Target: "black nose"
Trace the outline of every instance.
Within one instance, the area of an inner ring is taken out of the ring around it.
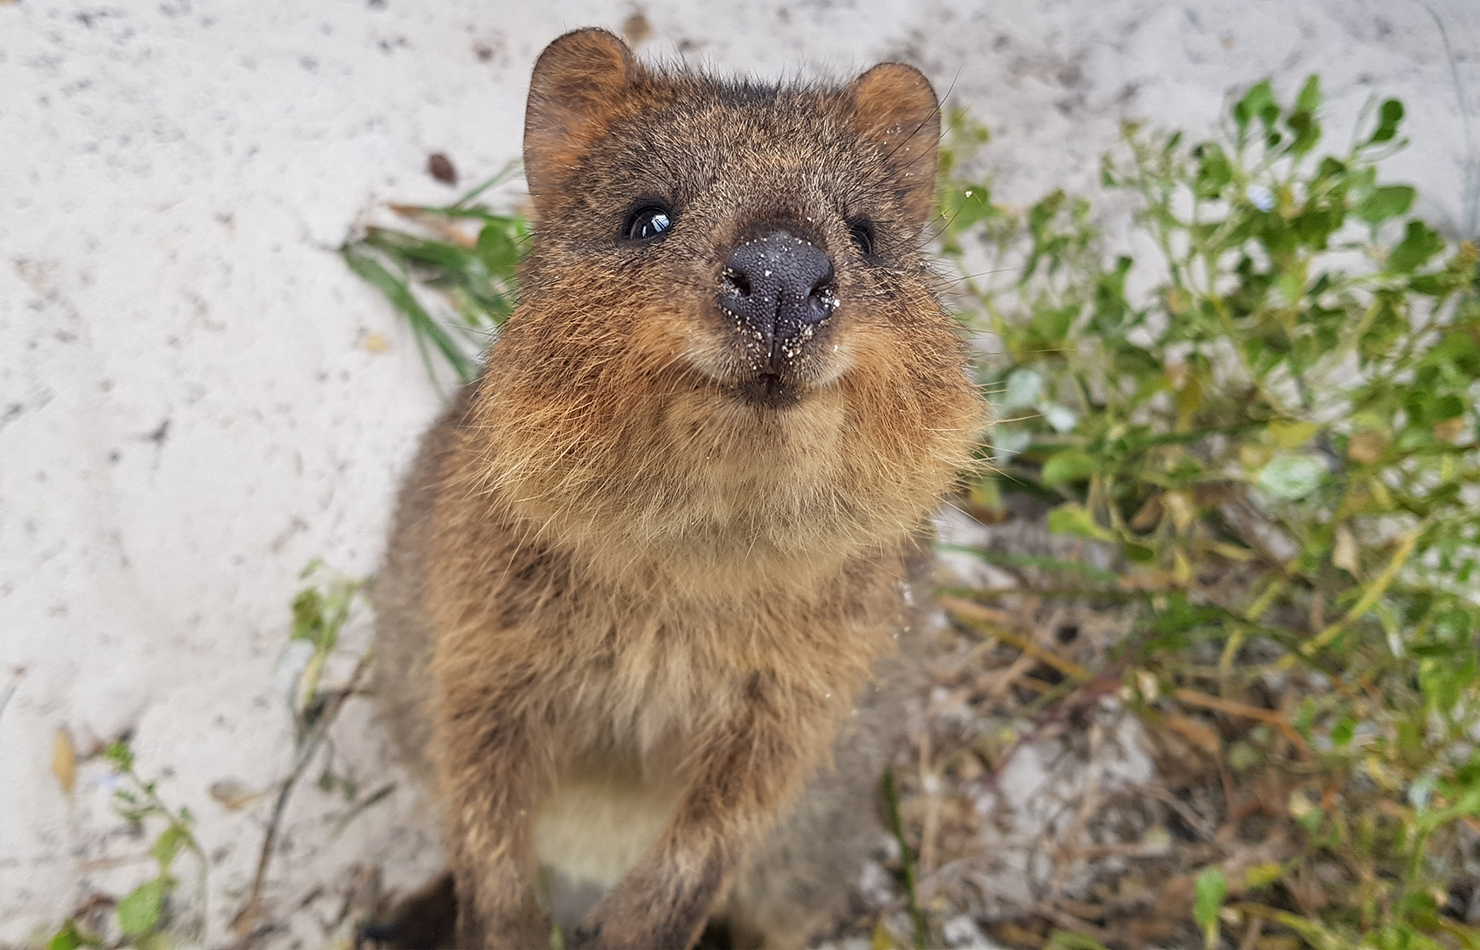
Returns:
[[[831,260],[822,249],[784,230],[777,230],[738,246],[722,271],[718,303],[741,323],[740,330],[753,335],[767,368],[775,370],[783,359],[793,359],[819,323],[827,319],[838,306]]]

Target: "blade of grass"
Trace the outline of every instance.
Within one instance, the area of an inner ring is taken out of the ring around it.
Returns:
[[[447,242],[426,240],[402,233],[374,227],[367,229],[364,244],[387,252],[399,258],[440,269],[451,274],[466,274],[475,267],[481,268],[482,262],[474,251]]]
[[[478,367],[476,361],[470,358],[440,324],[436,322],[414,297],[404,280],[398,279],[373,258],[350,247],[341,249],[341,253],[350,268],[382,292],[392,304],[406,316],[412,325],[419,345],[423,339],[429,339],[463,382],[469,380],[476,374]],[[423,349],[423,357],[430,375],[432,369]]]
[[[1119,582],[1120,575],[1091,565],[1062,559],[1048,555],[1016,554],[961,545],[937,545],[937,551],[968,553],[989,563],[1010,567],[1024,567],[1078,574],[1094,581],[1113,585]]]
[[[1307,656],[1311,656],[1331,643],[1346,629],[1369,610],[1383,596],[1413,552],[1418,540],[1428,526],[1425,521],[1402,535],[1388,564],[1377,578],[1366,586],[1358,602],[1339,620],[1325,628],[1314,638],[1302,646],[1301,650]]]
[[[892,833],[900,847],[901,865],[909,914],[912,922],[914,946],[917,950],[924,950],[928,945],[928,934],[923,913],[919,905],[916,884],[916,872],[913,855],[905,837],[900,813],[898,792],[895,785],[893,768],[884,771],[882,787]]]
[[[452,208],[464,208],[475,198],[484,192],[498,185],[511,180],[522,172],[522,163],[517,160],[513,160],[493,176],[476,186],[452,204]]]

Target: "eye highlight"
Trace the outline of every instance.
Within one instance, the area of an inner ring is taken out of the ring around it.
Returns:
[[[861,254],[865,257],[871,257],[874,252],[876,238],[874,224],[868,218],[859,218],[848,222],[850,238]]]
[[[621,231],[621,237],[625,240],[641,242],[652,242],[664,236],[673,226],[674,214],[665,203],[654,201],[644,201],[628,214]]]

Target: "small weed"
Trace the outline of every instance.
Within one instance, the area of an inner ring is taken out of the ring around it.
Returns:
[[[340,645],[340,635],[361,593],[361,582],[331,575],[315,560],[300,575],[307,584],[292,601],[292,632],[278,668],[294,727],[295,754],[293,769],[279,787],[249,894],[232,925],[240,938],[257,932],[262,922],[262,892],[290,797],[308,768],[326,748],[318,784],[322,790],[341,792],[349,806],[333,827],[335,836],[358,814],[390,795],[395,785],[385,785],[362,797],[355,777],[334,767],[333,744],[328,735],[346,700],[357,693],[370,664],[370,653],[363,653],[343,686],[329,687],[321,683],[326,665]],[[79,947],[138,946],[146,950],[204,942],[207,923],[206,858],[192,831],[193,817],[186,808],[172,809],[158,797],[155,781],[144,781],[135,770],[134,754],[125,741],[110,745],[103,755],[114,765],[118,783],[114,793],[117,813],[137,830],[162,820],[163,826],[149,852],[156,862],[156,874],[119,900],[100,895],[62,925],[47,941],[47,950],[72,950]],[[195,902],[187,915],[177,896],[176,859],[186,851],[195,858],[198,869]],[[97,908],[110,906],[116,929],[101,926]]]
[[[346,243],[339,251],[351,269],[375,286],[408,319],[429,374],[436,378],[431,355],[435,352],[463,383],[475,376],[481,354],[513,308],[517,283],[515,270],[529,236],[528,221],[521,216],[499,214],[474,202],[480,195],[517,175],[517,166],[512,165],[445,207],[395,206],[392,210],[418,228],[412,232],[371,226],[361,238]],[[416,288],[434,292],[450,308],[452,319],[440,319],[423,304]],[[478,225],[474,233],[463,226],[470,222]]]
[[[156,863],[155,874],[116,902],[112,911],[120,936],[111,941],[101,934],[88,932],[78,920],[69,918],[47,942],[47,950],[73,950],[78,947],[135,946],[143,948],[170,947],[182,941],[197,942],[203,939],[206,920],[206,885],[207,861],[192,832],[193,817],[186,808],[172,809],[158,797],[155,781],[145,781],[136,773],[134,753],[124,740],[113,742],[103,754],[114,767],[119,785],[114,791],[116,812],[139,833],[149,824],[164,822],[149,851]],[[197,903],[192,913],[186,914],[174,896],[179,883],[174,874],[175,861],[183,851],[194,856],[198,877],[195,890]]]
[[[362,590],[362,582],[330,574],[320,560],[314,560],[299,575],[307,583],[292,602],[293,627],[287,647],[279,662],[279,676],[293,721],[295,742],[293,768],[279,786],[248,897],[233,921],[233,929],[240,937],[252,933],[262,918],[263,889],[291,796],[322,748],[327,751],[317,785],[326,792],[340,790],[351,807],[335,828],[336,836],[351,819],[392,792],[393,786],[383,786],[358,803],[359,784],[352,776],[334,771],[333,743],[328,734],[347,700],[358,692],[373,655],[364,651],[343,686],[329,688],[321,684],[325,666],[339,645],[339,637]]]

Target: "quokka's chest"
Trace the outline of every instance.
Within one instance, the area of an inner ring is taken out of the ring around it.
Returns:
[[[676,812],[682,788],[674,781],[609,770],[587,769],[566,771],[536,809],[532,827],[535,852],[541,866],[545,892],[543,897],[553,918],[565,927],[580,921],[603,893],[612,888],[654,848]]]

